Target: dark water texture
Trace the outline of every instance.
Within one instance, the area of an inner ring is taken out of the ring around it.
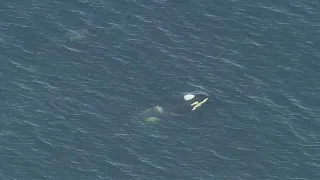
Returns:
[[[209,180],[217,179],[236,180],[248,180],[269,179],[275,180],[320,179],[320,53],[319,49],[320,39],[320,2],[315,0],[270,1],[238,0],[215,1],[203,0],[127,0],[93,1],[81,0],[75,1],[3,0],[0,5],[0,96],[1,100],[0,143],[0,180],[39,180],[48,179],[85,180],[104,179]],[[166,117],[156,124],[141,124],[136,115],[151,107],[170,102],[171,97],[179,97],[183,92],[202,91],[210,95],[209,101],[195,113]]]

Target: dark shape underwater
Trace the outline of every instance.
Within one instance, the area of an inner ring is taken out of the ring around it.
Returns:
[[[189,93],[180,98],[175,102],[170,102],[160,106],[158,105],[148,109],[144,111],[139,114],[139,118],[146,122],[148,122],[155,123],[160,121],[162,116],[166,114],[170,114],[177,115],[186,114],[194,111],[200,107],[205,103],[206,103],[209,97],[206,93],[200,92],[192,92],[194,93]]]

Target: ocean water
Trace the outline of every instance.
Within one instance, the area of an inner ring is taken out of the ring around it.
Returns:
[[[0,94],[1,99],[0,144],[0,179],[7,180],[132,180],[277,180],[320,180],[320,35],[320,2],[315,0],[270,1],[238,0],[213,1],[205,0],[89,0],[66,1],[58,0],[47,1],[33,0],[20,1],[14,0],[3,0],[0,4]],[[189,114],[163,117],[158,123],[150,124],[141,123],[138,114],[156,105],[161,105],[192,91],[201,91],[209,94],[209,101],[198,110]]]

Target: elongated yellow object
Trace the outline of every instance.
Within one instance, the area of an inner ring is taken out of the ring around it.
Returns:
[[[198,102],[198,101],[195,102],[190,105],[193,106],[199,103]]]
[[[199,103],[196,104],[192,109],[193,111],[197,109],[196,108],[200,107],[201,105],[205,103],[208,99],[207,97],[206,99],[205,99]],[[194,104],[194,103],[193,102],[193,104]]]

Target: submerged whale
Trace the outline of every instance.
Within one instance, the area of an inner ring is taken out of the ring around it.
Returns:
[[[187,113],[187,112],[194,111],[198,108],[202,106],[203,104],[207,102],[208,98],[209,98],[207,94],[203,93],[188,93],[183,96],[183,100],[182,100],[177,104],[172,106],[169,110],[176,114]]]
[[[194,93],[190,93],[184,94],[182,98],[181,96],[176,102],[165,103],[167,104],[160,106],[155,106],[142,112],[140,116],[144,121],[149,122],[156,122],[160,121],[162,115],[165,114],[172,114],[179,115],[184,114],[195,111],[208,101],[209,97],[206,93],[198,92],[192,92]]]

